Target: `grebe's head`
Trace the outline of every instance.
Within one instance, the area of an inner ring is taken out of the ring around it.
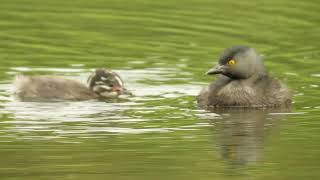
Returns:
[[[219,59],[218,64],[207,72],[208,75],[221,74],[227,76],[232,79],[245,79],[249,78],[257,73],[262,74],[266,73],[265,69],[260,57],[254,49],[249,47],[243,46],[234,46],[230,48],[229,48],[224,51]]]
[[[125,89],[123,81],[120,76],[116,73],[109,70],[103,69],[96,69],[96,70],[88,79],[89,88],[101,97],[102,97],[108,98],[117,97],[122,94],[126,94],[129,92]]]

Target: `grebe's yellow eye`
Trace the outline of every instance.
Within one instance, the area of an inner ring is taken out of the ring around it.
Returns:
[[[236,64],[236,61],[233,59],[232,59],[228,61],[228,65],[232,65]]]

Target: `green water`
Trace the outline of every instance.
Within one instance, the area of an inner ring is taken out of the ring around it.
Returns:
[[[318,0],[300,1],[296,0],[244,1],[229,0],[225,1],[211,0],[165,0],[161,1],[133,0],[81,0],[71,1],[57,0],[53,1],[33,0],[1,0],[0,10],[0,180],[69,179],[198,179],[274,179],[318,179],[320,175],[320,102],[320,69],[318,64],[320,56],[320,20],[319,16],[320,6]],[[294,92],[294,104],[291,112],[283,112],[279,110],[259,111],[245,111],[209,112],[196,108],[195,97],[201,89],[214,79],[203,74],[214,65],[221,51],[226,48],[236,44],[242,44],[254,47],[261,53],[270,72],[287,84]],[[60,75],[85,82],[91,70],[100,67],[107,67],[113,69],[123,76],[127,87],[136,95],[123,102],[109,103],[92,101],[86,102],[32,103],[15,101],[12,97],[12,80],[16,74],[51,74]]]

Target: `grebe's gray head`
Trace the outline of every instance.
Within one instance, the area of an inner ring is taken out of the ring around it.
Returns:
[[[101,97],[111,98],[112,97],[116,97],[122,94],[123,94],[127,93],[127,91],[124,87],[124,85],[123,81],[120,76],[116,73],[109,70],[103,69],[97,69],[88,79],[89,88]]]
[[[226,49],[222,54],[217,65],[213,68],[208,71],[207,73],[208,75],[221,74],[227,76],[232,79],[245,79],[249,78],[255,74],[260,73],[258,74],[262,74],[266,73],[265,70],[264,66],[260,57],[254,49],[249,47],[243,46],[233,46],[233,47]]]

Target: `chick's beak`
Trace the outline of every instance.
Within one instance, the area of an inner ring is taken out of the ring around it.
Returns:
[[[222,74],[225,70],[225,66],[219,64],[217,65],[213,68],[209,70],[208,70],[206,74],[209,75]]]
[[[117,92],[119,94],[121,94],[123,91],[124,90],[122,86],[117,85],[113,85],[115,86],[112,86],[112,91]]]

